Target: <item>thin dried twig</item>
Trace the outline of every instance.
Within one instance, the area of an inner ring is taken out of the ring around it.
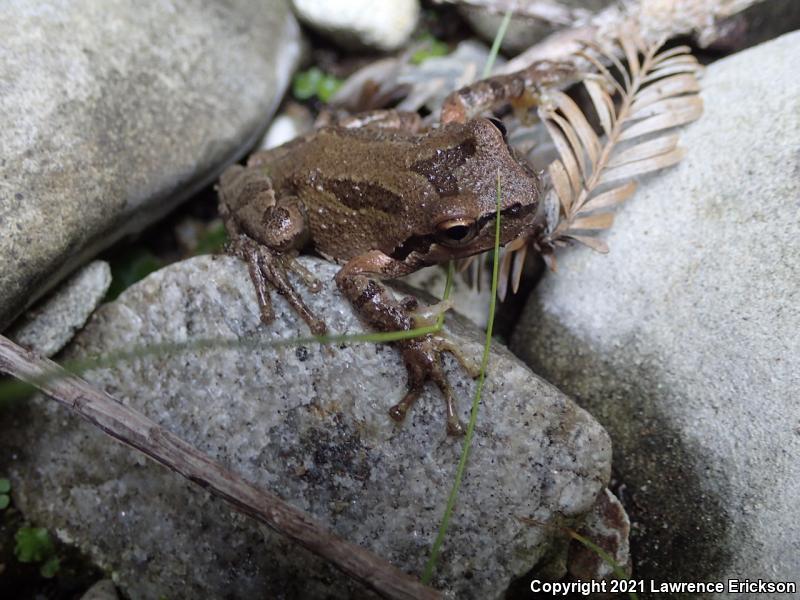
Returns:
[[[226,469],[177,436],[78,377],[69,373],[50,360],[40,357],[0,335],[0,371],[32,384],[61,404],[110,436],[134,448],[228,503],[233,508],[268,526],[326,560],[348,575],[370,588],[384,598],[395,600],[438,600],[441,595],[364,548],[340,538],[304,513],[270,492],[256,488],[238,475]]]

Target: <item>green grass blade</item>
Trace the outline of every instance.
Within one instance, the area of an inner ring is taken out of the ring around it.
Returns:
[[[182,342],[169,342],[136,347],[89,358],[65,362],[60,366],[70,374],[77,375],[93,369],[108,368],[127,361],[159,355],[175,355],[187,352],[202,352],[214,350],[239,349],[260,349],[296,346],[317,343],[323,344],[346,343],[384,343],[414,338],[439,332],[443,325],[436,324],[403,331],[336,334],[321,336],[312,336],[275,340],[267,340],[258,338],[240,339],[206,338],[195,339]],[[65,376],[63,371],[60,369],[39,374],[28,383],[11,380],[0,381],[0,401],[6,401],[28,396],[35,387]]]
[[[610,566],[615,576],[620,580],[628,580],[629,578],[622,566],[605,550],[593,541],[570,528],[562,525],[547,523],[526,517],[519,517],[519,520],[526,524],[536,526],[553,529],[566,534],[583,545],[598,556],[608,565]],[[638,600],[638,595],[632,590],[627,592],[630,600]]]
[[[449,261],[448,266],[445,287],[442,297],[442,301],[449,299],[452,291],[455,271],[455,266],[454,261]],[[443,327],[446,311],[442,309],[437,318],[436,327],[440,329]]]
[[[596,554],[607,564],[611,567],[613,572],[618,579],[625,580],[630,579],[623,569],[614,559],[611,555],[598,545],[589,539],[573,530],[568,528],[564,528],[571,537],[588,548],[588,549]],[[638,595],[633,591],[629,591],[628,594],[631,600],[638,600]]]
[[[505,36],[511,20],[512,11],[508,10],[505,14],[495,37],[488,57],[482,72],[481,78],[486,78],[490,75],[500,49],[500,46]]]
[[[498,172],[496,205],[495,239],[490,306],[485,340],[478,382],[470,413],[470,419],[455,476],[440,525],[422,576],[423,583],[430,583],[445,536],[447,532],[465,470],[474,433],[487,368],[495,314],[499,265],[501,198],[500,180]],[[489,76],[508,28],[513,13],[510,9],[505,14],[496,35],[482,72],[482,79]],[[448,297],[453,271],[453,264],[451,260],[448,271],[448,277],[444,297]]]
[[[474,434],[490,352],[496,304],[499,264],[501,201],[500,177],[498,172],[497,187],[497,201],[495,227],[495,239],[490,303],[487,327],[478,381],[474,398],[471,406],[470,417],[461,454],[440,526],[422,575],[422,582],[426,584],[430,583],[438,558],[453,512],[465,470]]]

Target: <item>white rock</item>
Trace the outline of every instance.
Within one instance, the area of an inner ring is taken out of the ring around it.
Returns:
[[[275,117],[272,122],[264,137],[259,145],[259,150],[268,150],[274,148],[292,140],[297,137],[312,130],[313,126],[313,118],[309,110],[304,106],[297,104],[290,104],[286,109]]]
[[[367,47],[383,51],[392,51],[402,46],[408,39],[416,25],[420,10],[418,0],[395,0],[380,2],[368,0],[292,0],[296,14],[306,24],[344,47],[357,49]]]

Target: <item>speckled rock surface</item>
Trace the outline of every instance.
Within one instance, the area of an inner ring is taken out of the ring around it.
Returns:
[[[612,253],[602,257],[578,248],[563,252],[557,276],[548,275],[530,302],[511,346],[543,376],[574,396],[607,426],[614,441],[615,465],[625,486],[621,493],[633,521],[632,544],[636,577],[675,581],[723,580],[727,577],[796,581],[800,570],[800,336],[800,86],[795,69],[800,60],[800,31],[711,64],[702,82],[706,115],[680,133],[688,154],[678,167],[648,179],[619,214],[608,238]]]
[[[257,484],[274,490],[348,539],[367,546],[405,570],[420,574],[436,532],[461,448],[461,441],[445,436],[443,400],[434,386],[427,390],[401,426],[388,419],[387,409],[403,395],[406,374],[396,350],[379,344],[346,344],[326,350],[312,345],[236,350],[143,359],[86,376],[111,394],[138,409]],[[16,504],[36,522],[73,541],[112,572],[123,593],[135,598],[260,597],[301,598],[362,598],[370,596],[307,553],[269,532],[265,540],[254,523],[228,510],[225,505],[68,415],[53,402],[37,400],[13,412],[5,411],[0,443],[0,469],[11,476]],[[498,598],[513,577],[523,574],[552,551],[552,530],[523,524],[518,517],[579,524],[608,481],[611,450],[605,430],[563,394],[533,374],[504,348],[494,347],[470,463],[434,584],[461,598]],[[245,264],[234,258],[205,256],[178,263],[147,277],[97,312],[66,353],[67,357],[160,342],[208,338],[277,340],[309,334],[280,297],[274,299],[278,320],[268,329],[260,325],[255,296]],[[363,330],[331,280],[338,267],[312,258],[303,261],[326,285],[321,294],[305,296],[335,333]],[[475,385],[449,355],[445,366],[458,397],[461,416],[466,419]],[[449,317],[453,339],[470,356],[480,356],[483,335]]]
[[[0,112],[3,116],[0,144],[0,329],[73,269],[111,242],[156,220],[196,190],[212,181],[225,164],[242,154],[258,138],[283,93],[299,53],[299,28],[284,0],[234,0],[227,2],[180,0],[144,4],[127,0],[46,1],[42,2],[6,1],[0,21]]]
[[[389,2],[375,2],[371,0],[291,0],[297,16],[307,25],[345,48],[356,49],[368,48],[383,51],[390,51],[398,49],[408,40],[416,25],[419,16],[420,8],[418,0],[393,0]]]
[[[81,598],[81,600],[118,600],[119,597],[112,581],[107,579],[98,582],[91,587]]]
[[[44,356],[53,356],[66,345],[80,328],[84,325],[91,314],[103,299],[111,283],[111,271],[107,262],[98,260],[90,263],[81,269],[64,282],[51,294],[22,316],[10,329],[6,334],[11,340]]]

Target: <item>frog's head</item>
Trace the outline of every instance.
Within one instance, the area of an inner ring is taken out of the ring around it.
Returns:
[[[394,258],[403,260],[413,252],[415,261],[424,264],[435,264],[469,256],[491,249],[494,245],[499,182],[501,222],[501,246],[516,238],[533,232],[540,195],[540,179],[529,166],[516,158],[506,142],[504,128],[498,120],[477,117],[462,124],[449,124],[431,133],[426,145],[437,148],[435,152],[411,164],[411,170],[427,179],[436,196],[425,203],[425,231],[419,231],[398,249]]]

